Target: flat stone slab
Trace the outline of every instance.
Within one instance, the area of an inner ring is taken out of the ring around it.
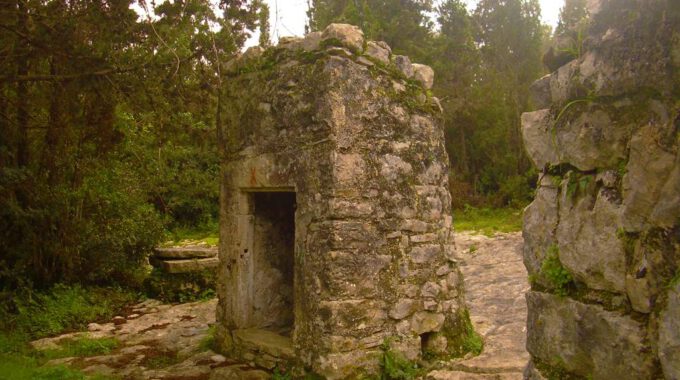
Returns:
[[[233,331],[233,336],[235,343],[247,349],[266,353],[276,358],[287,359],[295,359],[295,354],[292,343],[292,339],[285,337],[273,332],[261,329],[243,329]]]
[[[162,259],[183,259],[206,258],[216,257],[218,253],[218,247],[206,247],[188,246],[186,247],[180,247],[154,248],[154,257]]]
[[[182,273],[202,271],[202,270],[214,268],[219,264],[219,259],[216,257],[211,257],[209,258],[191,259],[169,260],[164,260],[156,259],[150,260],[151,264],[167,273]]]

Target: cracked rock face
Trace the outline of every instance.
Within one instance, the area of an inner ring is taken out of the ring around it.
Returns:
[[[554,68],[554,72],[536,82],[531,91],[534,106],[541,109],[522,115],[522,131],[528,155],[542,174],[535,198],[524,214],[524,261],[531,277],[533,291],[527,295],[529,314],[527,346],[532,358],[525,372],[527,378],[538,379],[557,373],[596,378],[678,379],[679,320],[677,279],[680,270],[680,140],[678,133],[680,109],[672,89],[680,86],[680,43],[680,15],[669,3],[589,1],[591,16],[585,38],[583,55]]]

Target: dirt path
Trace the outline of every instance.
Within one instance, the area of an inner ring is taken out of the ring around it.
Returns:
[[[104,324],[91,323],[88,332],[73,333],[32,342],[35,348],[57,348],[66,341],[83,337],[94,338],[116,338],[120,347],[105,355],[84,358],[76,357],[53,360],[51,364],[66,364],[82,369],[87,373],[100,373],[114,375],[127,379],[198,380],[219,379],[269,379],[269,375],[253,367],[232,361],[210,350],[206,344],[211,325],[215,323],[216,300],[175,305],[162,304],[154,300],[148,300],[133,307],[127,316]],[[465,277],[466,299],[475,329],[483,336],[485,343],[484,350],[480,356],[442,363],[441,369],[430,372],[426,377],[430,380],[522,379],[522,370],[529,358],[525,350],[526,320],[526,305],[523,294],[529,289],[526,272],[521,260],[522,239],[520,233],[496,235],[492,238],[458,232],[456,239],[460,267]]]
[[[522,371],[529,358],[525,349],[526,335],[526,318],[527,312],[524,294],[529,288],[526,271],[523,265],[521,252],[523,241],[520,233],[498,234],[492,238],[464,233],[457,233],[456,240],[459,263],[465,279],[466,301],[470,309],[471,318],[476,329],[484,338],[484,351],[477,357],[453,361],[445,365],[450,369],[434,371],[428,375],[428,379],[444,380],[473,379],[522,379]]]

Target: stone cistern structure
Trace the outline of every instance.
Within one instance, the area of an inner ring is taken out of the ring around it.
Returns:
[[[252,48],[227,65],[220,108],[219,141],[222,156],[220,262],[219,273],[218,340],[224,352],[269,369],[279,366],[315,373],[330,379],[368,377],[381,372],[381,360],[388,351],[414,361],[424,356],[452,355],[462,350],[460,340],[471,328],[462,293],[462,279],[453,255],[448,166],[438,101],[429,94],[434,74],[428,66],[412,64],[406,56],[393,56],[387,44],[365,40],[361,31],[351,25],[332,24],[322,32],[313,32],[302,38],[289,38],[268,49]]]

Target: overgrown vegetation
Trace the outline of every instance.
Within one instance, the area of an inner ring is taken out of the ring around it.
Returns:
[[[75,331],[82,330],[90,322],[110,319],[121,308],[137,299],[137,294],[119,289],[75,286],[56,285],[51,290],[42,292],[23,292],[15,295],[11,301],[5,303],[4,309],[0,310],[0,330],[6,333],[10,331],[12,335],[35,339],[53,335],[66,331]]]
[[[67,332],[83,330],[89,322],[107,320],[117,314],[121,308],[137,299],[137,295],[120,289],[102,288],[83,288],[79,286],[71,286],[58,285],[49,290],[40,292],[24,292],[10,302],[5,302],[0,310],[0,374],[9,379],[84,379],[88,378],[105,379],[106,377],[87,377],[80,372],[61,366],[43,366],[48,359],[72,356],[88,356],[104,354],[113,350],[119,345],[116,340],[109,338],[100,339],[78,338],[64,341],[60,348],[37,352],[29,346],[28,341]]]
[[[507,209],[477,208],[467,205],[463,210],[453,210],[453,225],[456,231],[474,231],[488,236],[492,236],[498,232],[504,232],[502,233],[521,231],[522,227],[522,211],[518,209],[505,208]]]

